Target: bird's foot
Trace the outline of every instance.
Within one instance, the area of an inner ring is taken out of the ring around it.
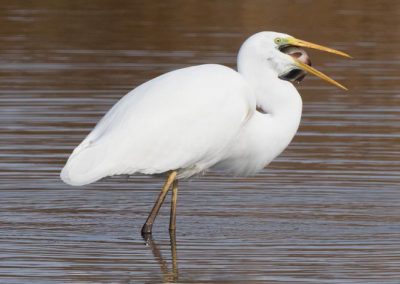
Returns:
[[[152,234],[152,224],[149,224],[145,223],[142,228],[141,231],[141,235],[144,237],[148,236]]]

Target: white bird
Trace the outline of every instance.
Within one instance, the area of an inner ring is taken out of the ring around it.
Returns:
[[[111,108],[79,146],[75,148],[61,172],[61,178],[65,183],[76,186],[89,184],[107,176],[138,173],[149,174],[168,174],[167,180],[142,230],[142,234],[151,234],[152,225],[169,189],[173,188],[170,222],[170,230],[175,231],[176,206],[178,179],[187,178],[211,168],[221,170],[234,175],[249,175],[259,172],[284,150],[288,146],[298,129],[302,111],[302,101],[298,92],[291,82],[302,80],[307,71],[341,88],[346,88],[310,66],[310,61],[302,46],[318,49],[348,57],[345,53],[298,39],[286,34],[271,32],[260,32],[247,39],[240,48],[237,61],[237,71],[221,65],[213,64],[200,65],[172,71],[144,83],[127,94]]]

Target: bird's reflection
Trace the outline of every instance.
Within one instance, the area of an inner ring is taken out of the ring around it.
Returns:
[[[179,274],[178,270],[177,259],[176,236],[175,232],[170,232],[170,241],[172,268],[171,272],[168,268],[168,263],[164,259],[158,246],[153,239],[151,234],[147,234],[143,235],[143,239],[145,240],[146,244],[151,250],[154,257],[158,263],[160,267],[161,271],[163,275],[163,283],[177,283]]]

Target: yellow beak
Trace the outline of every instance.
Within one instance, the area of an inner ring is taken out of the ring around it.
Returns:
[[[351,56],[343,52],[330,48],[319,45],[313,43],[298,39],[294,38],[288,38],[286,42],[290,45],[294,45],[295,46],[311,48],[324,51],[342,56],[349,58],[353,58]]]
[[[323,73],[308,65],[303,63],[297,59],[295,58],[293,58],[297,66],[306,71],[328,82],[344,90],[348,90],[346,87],[329,77]]]
[[[298,39],[294,38],[289,38],[285,41],[290,45],[302,47],[306,47],[324,51],[342,56],[349,58],[353,58],[351,56],[343,52],[330,48],[319,45]],[[345,90],[349,90],[347,88],[342,85],[321,72],[315,69],[308,65],[303,63],[297,59],[293,58],[294,59],[297,66],[310,73],[336,86]]]

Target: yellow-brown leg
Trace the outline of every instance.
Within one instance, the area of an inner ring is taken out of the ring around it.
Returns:
[[[152,232],[152,227],[156,217],[162,205],[169,190],[171,186],[175,180],[177,175],[177,171],[172,171],[168,176],[168,177],[159,195],[157,200],[152,209],[144,225],[143,226],[141,231],[142,235],[151,234]]]
[[[170,221],[169,230],[171,231],[175,231],[176,227],[176,209],[177,205],[178,187],[178,180],[175,180],[172,185],[172,191],[171,204],[170,217]]]

